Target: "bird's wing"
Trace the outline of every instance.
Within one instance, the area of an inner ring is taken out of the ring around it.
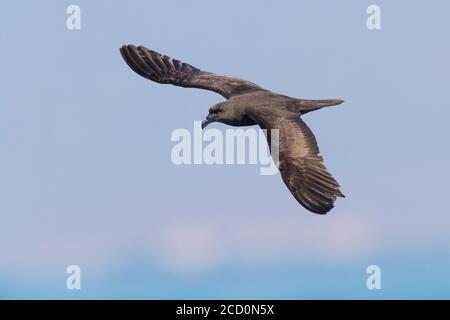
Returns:
[[[262,129],[267,129],[267,135],[269,146],[271,142],[271,129],[278,129],[279,143],[279,170],[285,183],[297,201],[310,211],[319,214],[325,214],[333,208],[337,196],[344,197],[340,190],[339,184],[327,170],[323,163],[323,159],[319,154],[319,149],[315,138],[313,134],[306,124],[299,118],[297,114],[281,109],[277,109],[272,107],[248,108],[247,115],[260,125]]]
[[[210,90],[220,94],[228,99],[235,95],[256,91],[262,91],[264,89],[255,84],[248,81],[237,78],[219,75],[212,73],[200,70],[190,65],[171,58],[141,46],[137,47],[132,45],[125,45],[120,48],[122,56],[131,69],[140,75],[155,82],[176,85],[176,86],[197,88]]]

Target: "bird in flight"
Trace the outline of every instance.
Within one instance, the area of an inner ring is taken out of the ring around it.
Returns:
[[[188,64],[158,53],[142,46],[125,45],[120,48],[120,53],[130,68],[143,77],[158,83],[193,88],[198,88],[213,91],[228,99],[211,107],[208,115],[202,123],[202,128],[213,122],[219,122],[234,126],[243,126],[258,125],[263,129],[267,129],[267,139],[270,147],[271,140],[269,132],[273,129],[277,129],[279,138],[278,145],[278,167],[283,180],[294,197],[304,207],[315,214],[325,214],[333,208],[337,197],[344,197],[337,182],[324,166],[315,137],[309,128],[301,119],[302,115],[322,108],[341,104],[343,100],[308,100],[294,98],[272,92],[248,81],[233,77],[225,76],[200,70]]]

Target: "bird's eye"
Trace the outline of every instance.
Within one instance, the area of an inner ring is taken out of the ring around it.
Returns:
[[[211,109],[209,112],[212,114],[217,114],[223,112],[223,108],[214,108],[216,109]]]

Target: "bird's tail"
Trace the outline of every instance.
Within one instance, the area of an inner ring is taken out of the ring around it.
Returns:
[[[297,105],[301,114],[306,114],[306,113],[320,109],[324,107],[328,107],[338,105],[344,102],[344,101],[339,99],[317,100],[313,100],[297,99]]]

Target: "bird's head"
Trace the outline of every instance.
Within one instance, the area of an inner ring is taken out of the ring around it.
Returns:
[[[208,115],[206,118],[202,123],[202,129],[203,129],[208,125],[213,122],[218,122],[227,123],[227,121],[232,119],[233,117],[231,108],[224,108],[224,107],[223,103],[219,103],[215,105],[211,107],[210,107]]]

